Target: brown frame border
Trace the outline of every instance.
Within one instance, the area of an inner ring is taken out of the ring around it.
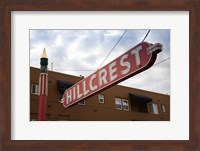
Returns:
[[[200,69],[200,36],[200,0],[175,0],[177,1],[147,0],[140,1],[138,0],[108,0],[104,1],[98,0],[1,0],[0,5],[0,150],[41,150],[118,150],[150,150],[148,151],[162,150],[169,151],[167,150],[195,151],[200,150]],[[180,140],[172,140],[164,141],[160,140],[140,141],[139,140],[133,141],[96,141],[92,140],[88,141],[29,141],[11,141],[11,88],[10,90],[11,83],[11,11],[48,11],[46,10],[57,11],[133,11],[189,11],[189,52],[189,110],[189,135],[190,139],[188,141]]]

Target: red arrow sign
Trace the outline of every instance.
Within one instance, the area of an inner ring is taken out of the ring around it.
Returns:
[[[68,89],[64,92],[63,97],[61,101],[62,102],[64,107],[68,107],[99,92],[116,84],[149,68],[153,65],[156,59],[158,53],[162,51],[162,46],[160,43],[154,44],[155,45],[146,42],[142,42],[137,45],[129,50],[128,51],[111,62],[95,72],[86,78],[85,78],[74,85]]]

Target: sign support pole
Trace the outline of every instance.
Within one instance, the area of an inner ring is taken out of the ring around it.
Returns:
[[[46,119],[46,99],[48,91],[48,77],[47,70],[48,60],[45,48],[44,48],[42,56],[40,60],[40,65],[41,65],[40,69],[39,86],[39,99],[38,116],[38,121],[45,121]]]

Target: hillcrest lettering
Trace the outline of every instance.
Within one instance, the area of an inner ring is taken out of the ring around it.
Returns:
[[[162,44],[159,43],[153,44],[146,42],[142,42],[137,45],[126,52],[111,62],[95,72],[86,78],[83,79],[71,87],[64,91],[63,98],[62,97],[61,104],[62,102],[64,107],[68,107],[95,94],[100,92],[104,90],[137,74],[151,67],[154,63],[157,57],[157,54],[161,52],[162,50]]]

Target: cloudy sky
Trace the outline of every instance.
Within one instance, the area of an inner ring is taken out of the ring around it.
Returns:
[[[53,62],[53,71],[60,72],[77,76],[81,75],[87,77],[98,69],[101,64],[102,64],[101,68],[102,67],[130,49],[131,48],[141,42],[149,30],[131,30],[124,31],[126,30],[30,30],[30,66],[40,68],[40,58],[44,48],[45,48],[49,59],[49,70],[51,70],[51,65]],[[160,93],[165,94],[170,94],[170,30],[166,29],[160,30],[151,30],[145,40],[146,41],[152,43],[159,43],[163,44],[163,51],[159,53],[157,59],[155,63],[152,67],[147,70],[118,84],[130,87],[146,90]],[[125,32],[124,35],[111,53],[108,57],[103,64],[102,63],[109,53],[123,34]]]

